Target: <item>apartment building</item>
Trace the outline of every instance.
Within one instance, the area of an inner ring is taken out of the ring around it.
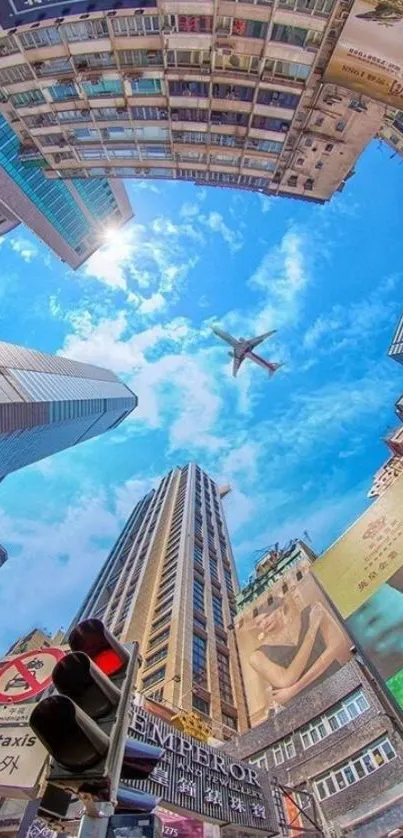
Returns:
[[[18,25],[0,37],[0,109],[19,136],[21,157],[30,156],[49,178],[141,177],[187,180],[202,184],[233,187],[324,202],[345,185],[364,146],[380,131],[385,111],[384,105],[324,81],[324,72],[351,7],[350,0],[205,0],[202,5],[191,0],[144,0],[144,5],[125,3],[106,11],[104,2],[94,2],[84,14],[71,15],[73,6],[51,19],[55,7],[25,10],[17,19]],[[3,25],[10,25],[3,13]]]
[[[223,739],[247,728],[247,717],[237,649],[232,624],[236,611],[237,578],[219,490],[213,480],[194,463],[182,468],[176,468],[164,477],[157,489],[138,502],[104,566],[73,623],[91,616],[101,618],[115,635],[124,641],[138,640],[143,661],[137,680],[137,687],[145,696],[174,709],[199,712],[211,725],[212,736]]]

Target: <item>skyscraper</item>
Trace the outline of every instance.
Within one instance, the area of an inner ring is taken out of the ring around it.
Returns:
[[[119,227],[133,216],[123,184],[117,181],[113,184],[105,179],[94,181],[72,180],[68,181],[50,181],[45,177],[36,147],[26,143],[22,148],[20,138],[0,113],[0,233],[4,234],[23,222],[64,261],[72,268],[78,268],[104,241],[104,234],[109,228]]]
[[[176,468],[163,478],[158,488],[138,502],[74,622],[92,616],[101,618],[117,637],[125,641],[138,640],[143,661],[137,681],[138,687],[149,697],[185,711],[196,710],[213,720],[213,733],[226,738],[247,727],[247,718],[239,663],[232,622],[236,612],[235,599],[238,588],[236,572],[219,492],[215,483],[196,465],[190,464],[183,468]]]
[[[109,370],[88,364],[50,355],[8,343],[0,342],[0,480],[12,472],[68,447],[73,446],[118,425],[136,406],[138,397]]]
[[[21,138],[21,154],[32,153],[50,178],[136,177],[172,178],[215,186],[234,187],[322,202],[344,187],[363,148],[381,130],[385,117],[385,106],[366,95],[359,95],[346,87],[328,82],[327,69],[352,5],[348,0],[260,0],[202,5],[183,0],[180,6],[173,0],[125,0],[121,4],[99,0],[89,4],[27,3],[0,3],[0,17],[3,27],[10,30],[0,39],[0,109]]]
[[[0,546],[0,568],[3,564],[4,565],[8,558],[8,554],[6,549],[1,545]]]
[[[388,355],[396,361],[403,364],[403,314],[398,323],[393,337],[392,342],[388,351]]]

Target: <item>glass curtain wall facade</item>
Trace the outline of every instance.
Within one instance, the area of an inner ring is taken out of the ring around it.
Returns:
[[[18,219],[29,227],[72,267],[77,267],[95,250],[103,243],[103,235],[110,225],[119,226],[132,215],[123,187],[117,190],[105,179],[94,181],[73,180],[68,183],[61,180],[47,180],[35,149],[31,149],[22,154],[20,139],[4,117],[0,114],[0,180],[2,201]]]
[[[4,478],[7,474],[59,451],[96,436],[117,425],[133,410],[137,403],[135,394],[110,371],[94,366],[0,342],[0,479]]]

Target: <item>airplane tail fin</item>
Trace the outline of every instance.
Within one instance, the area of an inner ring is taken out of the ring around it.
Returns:
[[[272,362],[271,367],[269,370],[269,377],[272,377],[278,369],[284,365],[284,362],[281,362],[277,363],[273,363]]]

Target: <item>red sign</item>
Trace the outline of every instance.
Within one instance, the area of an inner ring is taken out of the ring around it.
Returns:
[[[24,701],[30,699],[44,690],[52,683],[52,672],[55,665],[64,655],[63,650],[56,648],[49,648],[25,653],[7,661],[0,665],[0,703],[6,704]]]
[[[163,830],[162,832],[163,838],[203,838],[204,831],[202,822],[194,818],[185,816],[163,809],[158,809],[157,814],[161,820],[163,825]]]

